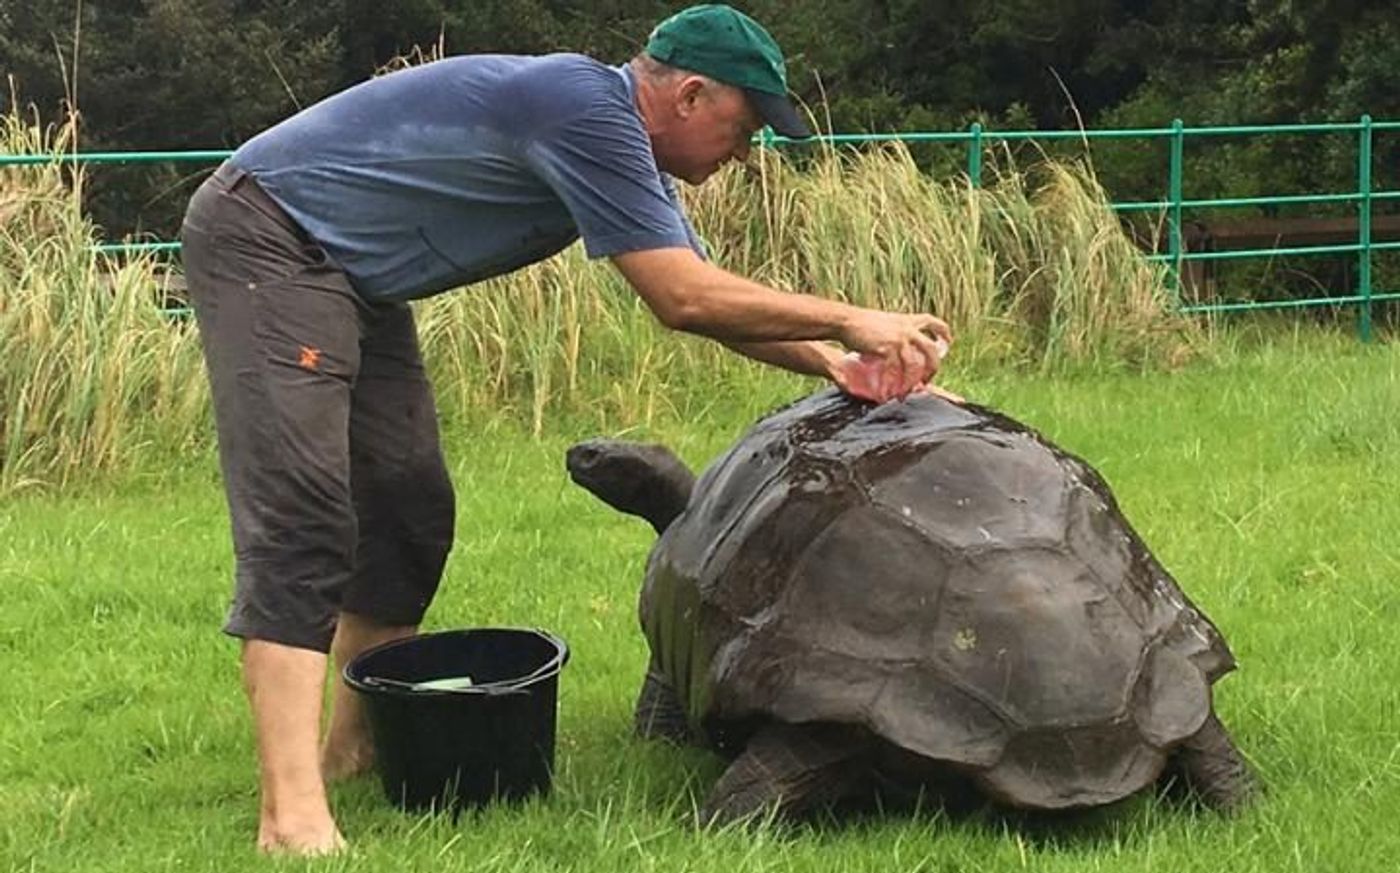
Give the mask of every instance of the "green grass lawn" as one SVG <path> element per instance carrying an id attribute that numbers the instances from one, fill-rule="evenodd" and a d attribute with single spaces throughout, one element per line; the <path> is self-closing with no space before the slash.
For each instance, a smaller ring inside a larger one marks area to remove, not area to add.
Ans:
<path id="1" fill-rule="evenodd" d="M 613 513 L 567 482 L 561 459 L 569 442 L 594 434 L 558 422 L 543 439 L 528 438 L 510 424 L 452 428 L 449 445 L 458 491 L 458 543 L 427 625 L 432 628 L 503 624 L 547 627 L 568 640 L 573 656 L 562 677 L 556 791 L 547 800 L 449 818 L 407 815 L 387 805 L 372 778 L 335 787 L 332 800 L 353 849 L 336 859 L 277 864 L 353 870 L 525 870 L 1220 871 L 1391 871 L 1400 863 L 1400 563 L 1400 348 L 1305 337 L 1172 373 L 1029 377 L 951 373 L 953 387 L 1022 419 L 1097 466 L 1154 552 L 1229 638 L 1242 667 L 1217 687 L 1218 708 L 1269 787 L 1261 804 L 1232 821 L 1143 798 L 1065 822 L 1022 821 L 987 811 L 957 818 L 930 811 L 814 828 L 696 831 L 687 818 L 721 767 L 711 756 L 630 739 L 630 708 L 645 658 L 634 602 L 651 536 L 643 522 Z M 239 685 L 235 643 L 218 633 L 232 572 L 226 520 L 213 461 L 199 454 L 162 471 L 66 494 L 26 495 L 0 507 L 0 870 L 257 870 L 272 863 L 255 855 L 256 795 L 249 719 Z M 685 421 L 632 432 L 673 444 L 694 464 L 708 460 L 769 405 L 803 390 L 803 384 L 772 376 L 718 401 L 682 403 Z"/>

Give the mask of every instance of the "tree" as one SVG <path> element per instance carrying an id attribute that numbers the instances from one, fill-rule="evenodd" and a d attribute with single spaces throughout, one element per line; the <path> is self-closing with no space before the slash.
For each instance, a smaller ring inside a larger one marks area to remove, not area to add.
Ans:
<path id="1" fill-rule="evenodd" d="M 791 85 L 837 131 L 949 130 L 976 120 L 998 127 L 1163 126 L 1178 116 L 1193 124 L 1353 119 L 1362 112 L 1400 117 L 1400 25 L 1384 4 L 1355 0 L 984 0 L 740 0 L 737 4 L 767 24 L 789 53 Z M 81 148 L 167 149 L 232 147 L 319 97 L 369 77 L 399 56 L 494 52 L 580 51 L 616 64 L 639 52 L 654 23 L 684 5 L 684 0 L 331 0 L 313 4 L 289 0 L 0 0 L 0 67 L 14 78 L 20 103 L 34 102 L 49 117 L 70 101 L 82 112 Z M 1220 143 L 1220 150 L 1191 155 L 1198 192 L 1278 192 L 1339 184 L 1348 171 L 1350 142 L 1276 141 Z M 189 166 L 94 172 L 94 210 L 112 235 L 143 225 L 171 232 L 189 189 Z M 1100 175 L 1119 199 L 1160 197 L 1166 168 L 1162 146 L 1096 146 Z M 948 169 L 963 165 L 959 148 L 924 150 L 925 165 Z M 1378 165 L 1394 165 L 1400 143 L 1378 139 Z"/>
<path id="2" fill-rule="evenodd" d="M 340 53 L 337 4 L 304 4 L 289 0 L 254 3 L 222 0 L 89 0 L 81 3 L 29 0 L 11 5 L 8 0 L 0 17 L 0 51 L 15 85 L 13 99 L 38 106 L 46 118 L 75 108 L 80 118 L 78 147 L 84 151 L 115 149 L 157 150 L 231 147 L 260 128 L 332 91 L 340 81 Z M 191 167 L 180 166 L 105 168 L 89 173 L 92 210 L 111 235 L 155 224 L 168 231 L 188 196 Z"/>

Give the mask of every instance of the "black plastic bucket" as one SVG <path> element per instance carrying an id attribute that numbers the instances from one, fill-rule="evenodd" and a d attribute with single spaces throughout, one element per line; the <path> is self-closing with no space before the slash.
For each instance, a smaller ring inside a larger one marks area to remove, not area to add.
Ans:
<path id="1" fill-rule="evenodd" d="M 390 801 L 410 811 L 431 808 L 456 810 L 497 800 L 517 800 L 550 790 L 554 758 L 558 676 L 569 656 L 565 642 L 541 630 L 491 628 L 439 632 L 388 643 L 364 652 L 345 667 L 344 681 L 362 695 L 370 722 L 378 772 Z M 448 691 L 418 688 L 419 683 L 469 675 L 472 686 Z"/>

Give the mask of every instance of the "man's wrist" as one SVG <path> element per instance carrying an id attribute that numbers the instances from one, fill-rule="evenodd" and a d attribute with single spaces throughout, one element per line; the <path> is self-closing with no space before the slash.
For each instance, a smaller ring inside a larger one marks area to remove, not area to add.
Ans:
<path id="1" fill-rule="evenodd" d="M 811 371 L 812 375 L 823 376 L 834 381 L 844 351 L 837 346 L 825 341 L 812 341 L 809 345 L 814 363 Z"/>
<path id="2" fill-rule="evenodd" d="M 833 332 L 826 338 L 840 343 L 849 349 L 850 345 L 847 339 L 851 331 L 852 324 L 858 317 L 861 310 L 857 307 L 840 301 L 829 300 L 833 307 L 833 312 L 831 324 Z"/>

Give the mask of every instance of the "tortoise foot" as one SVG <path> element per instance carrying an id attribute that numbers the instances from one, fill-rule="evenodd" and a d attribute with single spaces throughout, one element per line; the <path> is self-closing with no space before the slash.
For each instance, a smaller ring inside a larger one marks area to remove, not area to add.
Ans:
<path id="1" fill-rule="evenodd" d="M 670 684 L 653 664 L 648 669 L 637 702 L 634 715 L 634 733 L 641 738 L 665 740 L 680 745 L 690 744 L 694 739 L 686 714 Z"/>
<path id="2" fill-rule="evenodd" d="M 869 771 L 866 749 L 847 729 L 829 725 L 791 725 L 775 722 L 756 733 L 715 785 L 700 812 L 701 824 L 722 825 L 770 813 L 780 820 L 797 820 L 859 792 L 867 785 L 863 775 Z"/>
<path id="3" fill-rule="evenodd" d="M 1202 805 L 1223 814 L 1233 814 L 1247 807 L 1263 793 L 1263 785 L 1238 749 L 1223 724 L 1212 712 L 1200 730 L 1178 749 L 1169 767 L 1169 776 L 1175 779 Z"/>

